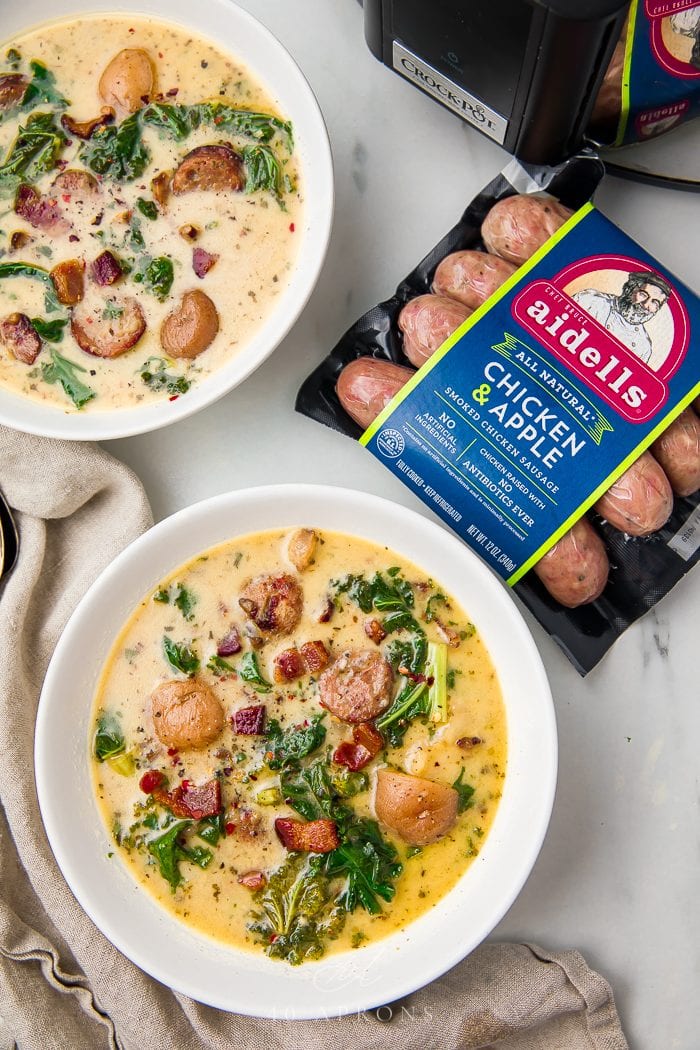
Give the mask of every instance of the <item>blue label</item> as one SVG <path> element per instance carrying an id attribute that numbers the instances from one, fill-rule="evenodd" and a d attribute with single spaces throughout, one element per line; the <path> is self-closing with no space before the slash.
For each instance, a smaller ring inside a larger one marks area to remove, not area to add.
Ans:
<path id="1" fill-rule="evenodd" d="M 587 204 L 554 238 L 555 244 L 535 256 L 453 335 L 388 407 L 362 438 L 367 447 L 512 585 L 642 451 L 700 389 L 699 347 L 691 348 L 690 332 L 700 328 L 700 302 L 632 241 Z"/>

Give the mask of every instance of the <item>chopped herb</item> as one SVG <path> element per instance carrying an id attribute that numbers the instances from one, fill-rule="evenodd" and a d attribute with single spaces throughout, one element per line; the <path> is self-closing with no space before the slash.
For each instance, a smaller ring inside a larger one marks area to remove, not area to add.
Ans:
<path id="1" fill-rule="evenodd" d="M 154 593 L 153 597 L 153 601 L 158 603 L 169 604 L 170 602 L 170 591 L 165 589 L 160 589 Z"/>
<path id="2" fill-rule="evenodd" d="M 166 635 L 163 639 L 163 647 L 165 656 L 167 660 L 174 669 L 190 677 L 194 675 L 199 670 L 200 664 L 200 660 L 192 646 L 184 644 L 180 645 L 174 642 Z"/>
<path id="3" fill-rule="evenodd" d="M 423 853 L 422 847 L 418 846 L 411 846 L 406 851 L 406 858 L 410 859 Z"/>
<path id="4" fill-rule="evenodd" d="M 265 693 L 270 691 L 272 687 L 270 683 L 266 681 L 262 675 L 258 665 L 257 654 L 253 651 L 249 651 L 244 654 L 239 663 L 237 668 L 240 678 L 254 688 L 256 692 Z"/>
<path id="5" fill-rule="evenodd" d="M 151 389 L 159 392 L 163 390 L 169 394 L 174 395 L 186 394 L 192 384 L 183 376 L 179 376 L 165 372 L 167 362 L 163 358 L 151 357 L 141 366 L 140 373 L 143 382 Z"/>
<path id="6" fill-rule="evenodd" d="M 142 251 L 145 247 L 145 243 L 141 229 L 141 225 L 139 220 L 132 216 L 125 238 L 125 244 L 134 251 Z M 137 279 L 142 280 L 142 275 Z"/>
<path id="7" fill-rule="evenodd" d="M 109 320 L 117 319 L 123 315 L 124 311 L 124 307 L 112 299 L 106 301 L 106 303 L 102 312 L 102 319 Z"/>
<path id="8" fill-rule="evenodd" d="M 193 610 L 197 602 L 195 595 L 182 584 L 178 584 L 175 591 L 173 603 L 179 610 L 186 621 L 192 621 L 194 618 Z"/>
<path id="9" fill-rule="evenodd" d="M 437 592 L 431 596 L 426 604 L 425 612 L 423 617 L 426 622 L 432 622 L 436 617 L 436 606 L 441 605 L 448 605 L 448 601 L 445 595 L 440 592 Z"/>
<path id="10" fill-rule="evenodd" d="M 455 688 L 456 682 L 456 676 L 462 674 L 462 670 L 453 669 L 447 670 L 446 679 L 447 688 L 451 690 Z"/>
<path id="11" fill-rule="evenodd" d="M 475 788 L 468 784 L 463 782 L 463 777 L 466 770 L 462 767 L 459 775 L 451 786 L 458 792 L 458 814 L 464 812 L 471 804 L 472 797 L 475 792 Z"/>
<path id="12" fill-rule="evenodd" d="M 133 279 L 136 283 L 140 283 L 160 301 L 164 301 L 168 297 L 174 278 L 174 270 L 172 260 L 167 257 L 163 256 L 149 259 L 147 256 L 133 275 Z"/>
<path id="13" fill-rule="evenodd" d="M 150 220 L 156 220 L 158 216 L 158 209 L 155 201 L 149 200 L 139 197 L 136 201 L 136 205 L 138 209 L 144 216 Z"/>
<path id="14" fill-rule="evenodd" d="M 41 368 L 43 380 L 51 385 L 59 383 L 74 405 L 79 409 L 96 397 L 96 393 L 77 376 L 76 372 L 87 372 L 86 368 L 64 357 L 53 348 L 50 349 L 51 363 L 42 362 Z"/>
<path id="15" fill-rule="evenodd" d="M 38 334 L 44 341 L 54 343 L 60 342 L 63 338 L 65 326 L 69 322 L 65 319 L 55 319 L 51 321 L 37 317 L 31 319 L 32 325 Z"/>
<path id="16" fill-rule="evenodd" d="M 232 674 L 236 674 L 235 667 L 225 659 L 215 654 L 210 657 L 206 667 L 218 677 Z"/>
<path id="17" fill-rule="evenodd" d="M 93 742 L 93 753 L 96 759 L 101 763 L 109 759 L 124 753 L 126 749 L 126 745 L 119 720 L 115 715 L 103 712 L 99 717 Z"/>

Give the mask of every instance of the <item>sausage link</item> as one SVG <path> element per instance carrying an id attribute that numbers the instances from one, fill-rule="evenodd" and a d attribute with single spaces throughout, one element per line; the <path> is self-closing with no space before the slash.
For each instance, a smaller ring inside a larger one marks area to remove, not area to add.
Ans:
<path id="1" fill-rule="evenodd" d="M 412 370 L 384 360 L 367 357 L 352 361 L 344 367 L 337 380 L 336 391 L 341 404 L 350 417 L 364 429 L 368 427 L 398 392 L 414 374 Z"/>
<path id="2" fill-rule="evenodd" d="M 587 519 L 581 518 L 574 525 L 544 556 L 534 567 L 533 571 L 556 601 L 568 608 L 573 608 L 595 601 L 606 587 L 610 566 L 604 544 Z"/>
<path id="3" fill-rule="evenodd" d="M 673 493 L 669 481 L 660 465 L 649 452 L 645 452 L 617 479 L 597 502 L 594 509 L 614 527 L 633 536 L 645 536 L 661 528 L 669 518 L 673 508 Z"/>
<path id="4" fill-rule="evenodd" d="M 420 368 L 464 321 L 472 313 L 471 309 L 452 299 L 432 294 L 425 294 L 410 300 L 402 309 L 398 318 L 398 325 L 404 336 L 404 354 L 415 367 Z"/>
<path id="5" fill-rule="evenodd" d="M 654 456 L 664 470 L 674 492 L 680 496 L 688 496 L 700 489 L 700 420 L 691 409 L 685 409 L 653 444 L 651 448 Z"/>
<path id="6" fill-rule="evenodd" d="M 482 238 L 488 250 L 498 256 L 519 266 L 528 260 L 574 213 L 553 197 L 520 194 L 504 198 L 494 204 L 488 213 L 481 227 Z"/>
<path id="7" fill-rule="evenodd" d="M 437 267 L 433 281 L 433 290 L 437 295 L 449 297 L 474 310 L 487 300 L 517 269 L 515 265 L 495 255 L 481 251 L 465 250 L 452 253 L 445 257 Z"/>

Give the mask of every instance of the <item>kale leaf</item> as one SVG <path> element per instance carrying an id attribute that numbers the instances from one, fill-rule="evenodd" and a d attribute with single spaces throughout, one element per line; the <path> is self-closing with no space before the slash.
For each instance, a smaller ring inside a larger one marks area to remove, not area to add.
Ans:
<path id="1" fill-rule="evenodd" d="M 76 372 L 87 372 L 84 367 L 64 357 L 52 347 L 50 349 L 51 361 L 42 363 L 41 368 L 43 381 L 51 385 L 59 383 L 78 410 L 95 397 L 96 393 L 80 379 Z"/>
<path id="2" fill-rule="evenodd" d="M 270 146 L 259 144 L 244 147 L 242 151 L 243 158 L 246 169 L 246 177 L 245 192 L 250 193 L 260 190 L 268 191 L 277 198 L 278 202 L 284 207 L 282 199 L 283 190 L 280 163 Z"/>
<path id="3" fill-rule="evenodd" d="M 471 800 L 475 792 L 475 787 L 463 782 L 463 777 L 466 769 L 462 767 L 459 775 L 451 786 L 458 792 L 458 805 L 457 807 L 459 815 L 463 812 L 472 804 Z"/>
<path id="4" fill-rule="evenodd" d="M 166 371 L 166 360 L 156 357 L 151 357 L 139 368 L 142 381 L 151 389 L 158 392 L 164 391 L 171 395 L 186 394 L 192 383 L 183 376 L 171 374 Z"/>
<path id="5" fill-rule="evenodd" d="M 324 954 L 326 941 L 339 935 L 345 920 L 345 910 L 335 902 L 328 878 L 318 857 L 293 853 L 271 876 L 266 886 L 255 893 L 252 919 L 247 928 L 265 948 L 266 954 L 273 958 L 283 959 L 292 965 L 319 958 Z"/>
<path id="6" fill-rule="evenodd" d="M 310 754 L 324 743 L 326 735 L 326 728 L 322 722 L 324 715 L 314 716 L 307 725 L 292 726 L 286 730 L 282 729 L 279 722 L 274 719 L 269 719 L 264 745 L 265 761 L 270 770 L 277 770 L 298 762 Z"/>
<path id="7" fill-rule="evenodd" d="M 183 644 L 179 645 L 166 635 L 163 637 L 163 647 L 165 656 L 167 660 L 174 669 L 190 677 L 192 677 L 199 670 L 200 664 L 199 657 L 191 645 Z"/>
<path id="8" fill-rule="evenodd" d="M 126 744 L 119 720 L 113 714 L 102 712 L 98 719 L 93 744 L 93 754 L 100 763 L 124 753 L 126 749 Z"/>
<path id="9" fill-rule="evenodd" d="M 187 847 L 181 840 L 181 836 L 192 824 L 192 820 L 180 820 L 169 826 L 163 835 L 150 840 L 147 844 L 148 850 L 157 861 L 160 873 L 174 892 L 184 879 L 179 866 L 181 861 L 186 860 L 202 868 L 206 868 L 210 862 L 213 856 L 210 850 L 200 846 Z"/>
<path id="10" fill-rule="evenodd" d="M 256 653 L 252 650 L 245 653 L 241 659 L 237 668 L 239 677 L 248 684 L 252 686 L 255 691 L 261 693 L 269 693 L 272 687 L 270 683 L 265 680 L 259 668 Z"/>
<path id="11" fill-rule="evenodd" d="M 67 140 L 61 128 L 54 121 L 54 113 L 35 113 L 28 118 L 25 126 L 19 128 L 18 134 L 0 168 L 0 195 L 8 195 L 14 192 L 22 181 L 30 181 L 52 170 L 55 166 L 61 151 Z"/>
<path id="12" fill-rule="evenodd" d="M 43 341 L 55 343 L 62 341 L 65 327 L 68 322 L 66 319 L 55 319 L 51 321 L 37 317 L 31 319 L 31 324 Z"/>
<path id="13" fill-rule="evenodd" d="M 150 154 L 142 141 L 141 132 L 140 113 L 137 111 L 119 124 L 106 125 L 98 127 L 90 139 L 83 146 L 80 156 L 81 161 L 94 172 L 107 178 L 122 181 L 130 181 L 141 176 L 150 162 Z"/>
<path id="14" fill-rule="evenodd" d="M 174 269 L 172 260 L 168 257 L 164 256 L 153 258 L 147 256 L 141 262 L 140 266 L 132 275 L 135 282 L 140 283 L 161 302 L 166 299 L 170 291 L 174 278 Z"/>
<path id="15" fill-rule="evenodd" d="M 30 68 L 33 75 L 22 98 L 20 105 L 23 110 L 29 110 L 44 104 L 52 105 L 59 109 L 66 109 L 70 103 L 57 89 L 54 74 L 41 62 L 32 59 L 30 63 Z"/>
<path id="16" fill-rule="evenodd" d="M 0 279 L 20 276 L 24 276 L 40 280 L 44 285 L 44 291 L 45 307 L 48 312 L 54 312 L 62 307 L 57 298 L 55 289 L 49 273 L 46 269 L 25 262 L 13 262 L 11 263 L 0 263 Z M 49 324 L 54 322 L 45 322 Z"/>

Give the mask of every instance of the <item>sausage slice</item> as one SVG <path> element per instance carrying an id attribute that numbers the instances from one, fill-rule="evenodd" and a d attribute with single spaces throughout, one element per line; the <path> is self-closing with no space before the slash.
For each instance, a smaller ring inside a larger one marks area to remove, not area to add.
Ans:
<path id="1" fill-rule="evenodd" d="M 246 181 L 242 159 L 238 153 L 228 145 L 205 145 L 194 149 L 187 154 L 174 173 L 172 181 L 172 191 L 176 196 L 196 190 L 211 190 L 216 191 L 231 190 L 239 192 L 244 188 Z"/>
<path id="2" fill-rule="evenodd" d="M 84 303 L 74 309 L 71 320 L 71 331 L 81 349 L 90 354 L 104 358 L 115 358 L 131 348 L 139 341 L 146 329 L 146 321 L 142 308 L 135 298 L 123 297 L 105 301 L 101 300 L 97 309 Z"/>
<path id="3" fill-rule="evenodd" d="M 28 79 L 21 74 L 11 73 L 0 75 L 0 112 L 5 111 L 22 101 L 22 99 L 28 86 Z"/>
<path id="4" fill-rule="evenodd" d="M 213 301 L 201 290 L 193 290 L 183 294 L 180 304 L 163 321 L 160 332 L 160 342 L 166 353 L 175 358 L 193 359 L 203 352 L 211 345 L 219 330 L 219 316 Z"/>
<path id="5" fill-rule="evenodd" d="M 353 650 L 342 653 L 319 678 L 320 703 L 338 718 L 349 723 L 367 722 L 377 717 L 390 706 L 393 681 L 393 673 L 390 665 L 377 650 Z"/>

